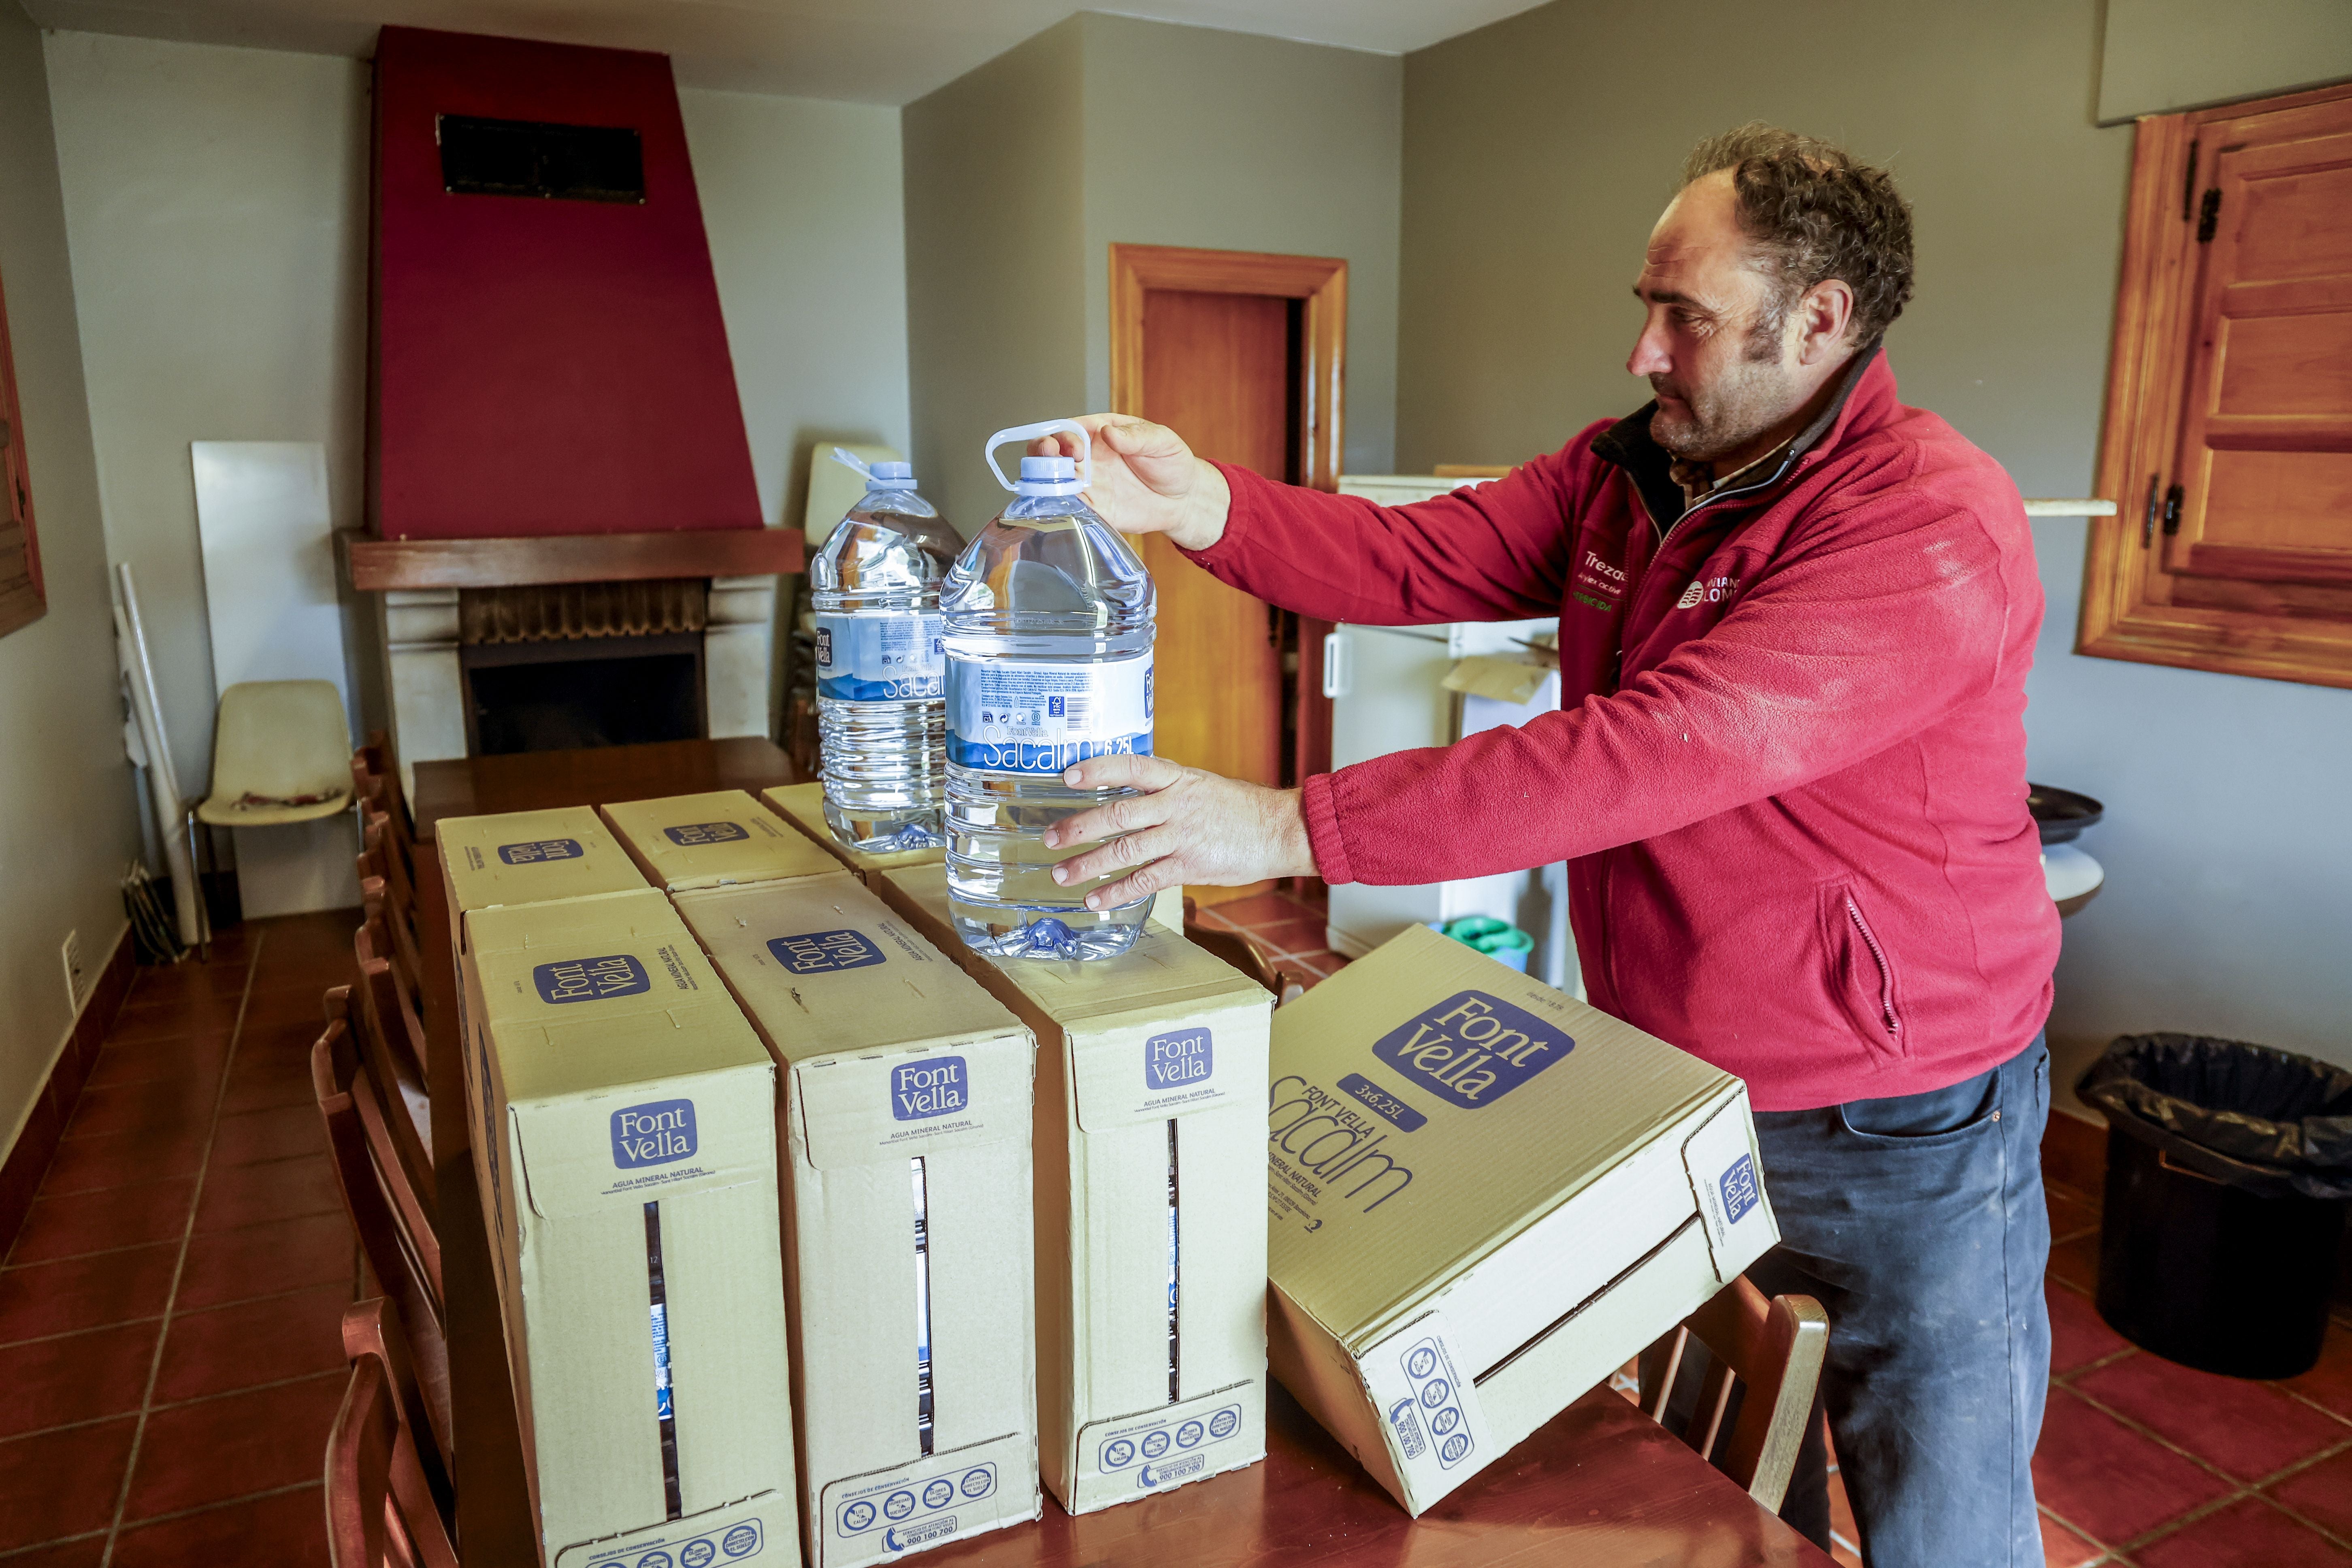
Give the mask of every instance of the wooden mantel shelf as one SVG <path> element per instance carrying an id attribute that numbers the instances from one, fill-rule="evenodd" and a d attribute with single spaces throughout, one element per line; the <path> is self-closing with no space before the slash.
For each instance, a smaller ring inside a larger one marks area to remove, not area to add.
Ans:
<path id="1" fill-rule="evenodd" d="M 537 537 L 388 541 L 357 533 L 339 534 L 347 576 L 358 591 L 455 589 L 675 578 L 795 574 L 804 569 L 803 534 L 797 529 L 762 528 Z"/>

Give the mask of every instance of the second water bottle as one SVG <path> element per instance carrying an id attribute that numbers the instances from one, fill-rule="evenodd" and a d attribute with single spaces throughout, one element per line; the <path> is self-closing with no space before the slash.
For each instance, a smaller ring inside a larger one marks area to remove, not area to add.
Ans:
<path id="1" fill-rule="evenodd" d="M 989 466 L 1015 498 L 964 552 L 940 590 L 947 660 L 948 876 L 952 918 L 966 944 L 992 956 L 1077 959 L 1110 957 L 1132 945 L 1150 910 L 1149 898 L 1105 911 L 1087 909 L 1084 900 L 1101 881 L 1063 887 L 1052 879 L 1051 866 L 1078 850 L 1047 850 L 1041 839 L 1046 826 L 1126 792 L 1076 790 L 1063 783 L 1063 770 L 1091 756 L 1152 751 L 1154 602 L 1153 582 L 1133 549 L 1080 498 L 1091 477 L 1087 431 L 1073 421 L 1058 421 L 1001 431 L 988 444 Z M 1019 482 L 1007 482 L 993 456 L 998 445 L 1057 431 L 1075 434 L 1081 458 L 1024 456 Z"/>

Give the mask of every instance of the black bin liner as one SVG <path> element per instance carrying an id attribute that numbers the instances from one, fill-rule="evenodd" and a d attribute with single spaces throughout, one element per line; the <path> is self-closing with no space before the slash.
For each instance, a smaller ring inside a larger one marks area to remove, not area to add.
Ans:
<path id="1" fill-rule="evenodd" d="M 2347 1197 L 2352 1197 L 2352 1071 L 2260 1045 L 2167 1032 L 2120 1037 L 2079 1079 L 2076 1093 L 2108 1117 L 2109 1133 L 2097 1304 L 2103 1318 L 2134 1342 L 2182 1363 L 2231 1376 L 2292 1376 L 2316 1363 L 2323 1338 Z"/>

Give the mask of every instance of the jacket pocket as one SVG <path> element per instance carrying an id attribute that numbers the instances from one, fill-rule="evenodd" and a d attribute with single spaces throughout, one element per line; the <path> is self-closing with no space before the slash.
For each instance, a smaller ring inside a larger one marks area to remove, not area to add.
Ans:
<path id="1" fill-rule="evenodd" d="M 1822 945 L 1825 987 L 1874 1052 L 1891 1057 L 1904 1056 L 1906 1050 L 1899 982 L 1894 960 L 1872 925 L 1850 881 L 1823 884 L 1818 889 L 1818 924 Z"/>

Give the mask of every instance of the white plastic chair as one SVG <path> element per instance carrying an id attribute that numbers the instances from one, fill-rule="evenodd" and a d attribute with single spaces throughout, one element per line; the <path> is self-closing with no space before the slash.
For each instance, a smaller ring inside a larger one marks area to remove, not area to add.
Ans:
<path id="1" fill-rule="evenodd" d="M 223 691 L 217 707 L 210 795 L 187 808 L 187 827 L 193 854 L 194 826 L 257 827 L 299 823 L 345 813 L 352 805 L 350 731 L 337 686 L 326 680 L 236 682 Z M 208 918 L 203 934 L 208 944 Z"/>

